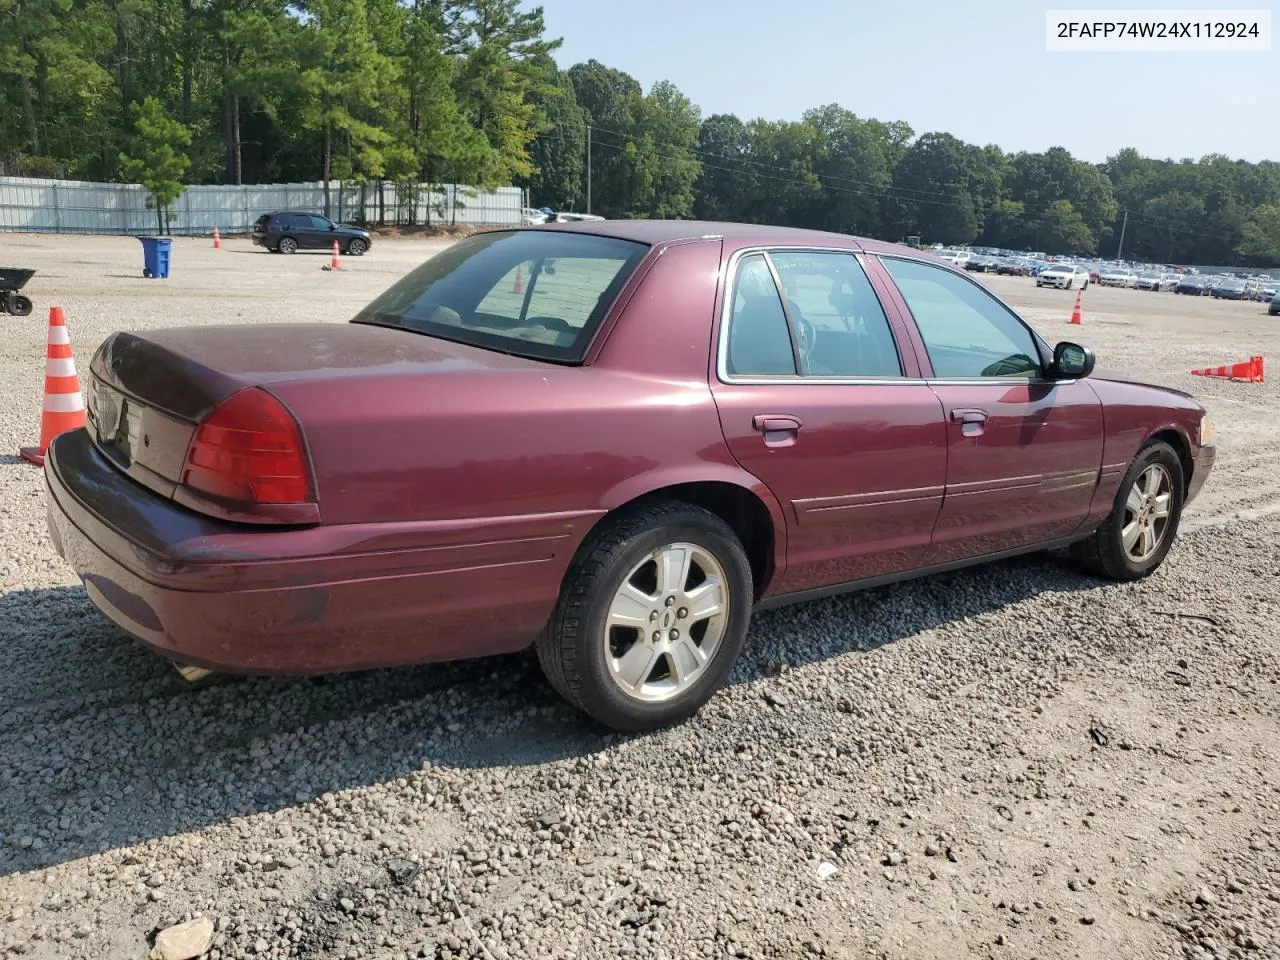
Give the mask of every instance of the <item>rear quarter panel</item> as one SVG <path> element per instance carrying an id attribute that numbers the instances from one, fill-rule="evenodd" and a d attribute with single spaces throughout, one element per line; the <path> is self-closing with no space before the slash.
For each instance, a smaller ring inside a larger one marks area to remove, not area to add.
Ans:
<path id="1" fill-rule="evenodd" d="M 428 374 L 275 384 L 271 389 L 287 403 L 303 425 L 315 469 L 323 522 L 328 526 L 376 524 L 397 546 L 456 548 L 479 542 L 508 543 L 514 556 L 543 556 L 566 563 L 590 529 L 606 512 L 652 490 L 675 483 L 716 479 L 764 490 L 729 457 L 706 379 L 720 250 L 719 240 L 661 247 L 617 315 L 600 332 L 607 340 L 593 349 L 594 362 L 576 367 L 530 361 L 516 369 L 438 371 Z"/>

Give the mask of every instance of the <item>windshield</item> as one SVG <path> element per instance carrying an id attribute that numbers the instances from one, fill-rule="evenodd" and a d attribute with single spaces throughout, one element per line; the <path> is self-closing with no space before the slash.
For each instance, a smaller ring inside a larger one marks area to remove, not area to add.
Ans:
<path id="1" fill-rule="evenodd" d="M 647 245 L 620 239 L 539 229 L 523 231 L 498 231 L 474 235 L 449 247 L 401 279 L 362 310 L 351 322 L 390 326 L 517 355 L 561 362 L 581 362 L 591 339 L 628 278 L 650 249 Z"/>

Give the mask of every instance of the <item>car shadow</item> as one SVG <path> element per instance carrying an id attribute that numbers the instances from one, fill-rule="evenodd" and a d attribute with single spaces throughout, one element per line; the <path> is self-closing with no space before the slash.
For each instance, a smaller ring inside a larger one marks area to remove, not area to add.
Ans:
<path id="1" fill-rule="evenodd" d="M 321 794 L 396 780 L 428 764 L 459 771 L 500 766 L 532 766 L 589 755 L 627 739 L 580 716 L 549 689 L 531 652 L 456 663 L 307 678 L 214 678 L 191 686 L 167 663 L 131 640 L 95 610 L 80 586 L 14 591 L 0 596 L 0 843 L 0 877 L 300 803 Z M 868 652 L 927 629 L 963 620 L 1048 591 L 1087 591 L 1100 585 L 1050 556 L 1039 555 L 760 613 L 730 684 L 760 681 L 773 660 L 793 668 L 844 654 Z"/>

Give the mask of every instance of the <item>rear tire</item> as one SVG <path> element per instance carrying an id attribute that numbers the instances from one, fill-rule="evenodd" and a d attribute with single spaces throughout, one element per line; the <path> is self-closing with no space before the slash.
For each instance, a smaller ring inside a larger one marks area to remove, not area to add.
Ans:
<path id="1" fill-rule="evenodd" d="M 629 510 L 604 522 L 575 555 L 549 623 L 536 645 L 539 662 L 550 683 L 567 701 L 605 726 L 628 732 L 648 731 L 677 723 L 695 714 L 724 682 L 745 644 L 753 600 L 753 582 L 747 555 L 731 528 L 719 517 L 701 508 L 678 502 L 658 501 Z"/>
<path id="2" fill-rule="evenodd" d="M 277 252 L 284 254 L 293 254 L 297 252 L 298 248 L 297 241 L 291 237 L 284 237 L 277 243 Z"/>
<path id="3" fill-rule="evenodd" d="M 1184 499 L 1184 480 L 1182 463 L 1177 453 L 1166 443 L 1153 439 L 1141 449 L 1128 468 L 1117 492 L 1111 512 L 1101 526 L 1088 538 L 1073 545 L 1071 551 L 1074 558 L 1091 573 L 1104 578 L 1122 582 L 1143 579 L 1162 564 L 1176 538 Z"/>

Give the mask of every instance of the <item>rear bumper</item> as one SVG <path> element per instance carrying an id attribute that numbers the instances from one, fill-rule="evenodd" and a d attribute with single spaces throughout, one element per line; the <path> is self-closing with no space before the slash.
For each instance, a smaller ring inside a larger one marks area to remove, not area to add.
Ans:
<path id="1" fill-rule="evenodd" d="M 91 601 L 120 627 L 165 657 L 221 672 L 243 674 L 309 674 L 467 658 L 514 651 L 528 646 L 549 617 L 572 546 L 563 543 L 565 523 L 548 521 L 544 538 L 497 539 L 491 526 L 483 532 L 388 524 L 260 529 L 208 519 L 175 504 L 125 477 L 96 451 L 83 429 L 56 437 L 46 458 L 49 532 L 54 546 L 81 577 Z"/>

